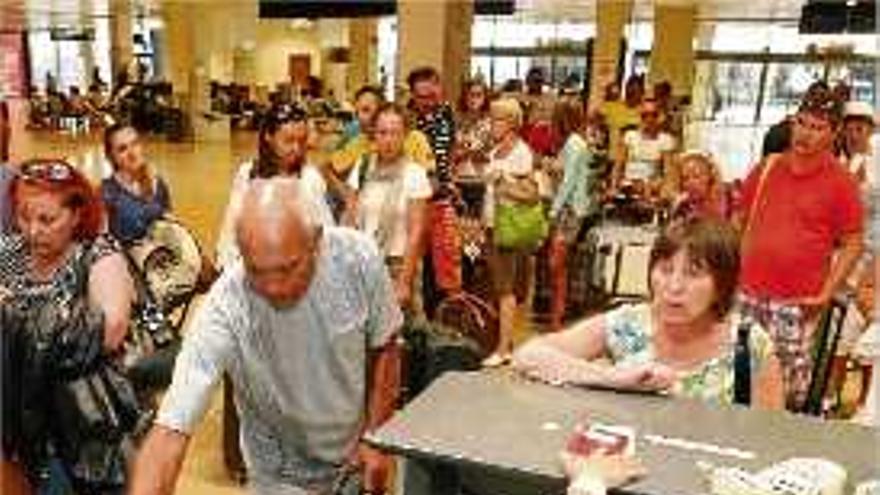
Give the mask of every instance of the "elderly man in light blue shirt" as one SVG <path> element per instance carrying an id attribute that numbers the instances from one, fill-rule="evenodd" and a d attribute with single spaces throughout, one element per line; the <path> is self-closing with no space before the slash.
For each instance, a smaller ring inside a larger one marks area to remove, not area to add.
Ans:
<path id="1" fill-rule="evenodd" d="M 396 341 L 402 318 L 382 258 L 373 242 L 356 231 L 333 227 L 320 228 L 303 213 L 296 179 L 255 180 L 246 192 L 236 232 L 243 260 L 224 272 L 208 294 L 187 335 L 176 364 L 173 381 L 163 401 L 154 426 L 138 455 L 131 494 L 172 494 L 190 435 L 204 414 L 213 390 L 225 371 L 231 376 L 241 421 L 241 441 L 252 493 L 331 494 L 348 466 L 362 466 L 366 491 L 383 492 L 388 459 L 359 442 L 363 432 L 382 423 L 393 411 L 399 386 L 399 353 Z"/>

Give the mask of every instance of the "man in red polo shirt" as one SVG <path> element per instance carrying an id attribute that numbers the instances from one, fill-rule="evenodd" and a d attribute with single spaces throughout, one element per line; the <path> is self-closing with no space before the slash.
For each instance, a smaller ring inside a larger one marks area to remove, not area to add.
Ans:
<path id="1" fill-rule="evenodd" d="M 791 147 L 783 153 L 771 155 L 749 175 L 744 185 L 741 217 L 743 224 L 741 284 L 743 312 L 756 318 L 771 334 L 782 366 L 787 405 L 790 410 L 800 410 L 806 398 L 812 366 L 810 347 L 817 316 L 843 284 L 862 251 L 863 210 L 855 181 L 838 162 L 833 153 L 833 144 L 840 120 L 840 105 L 827 92 L 805 99 L 794 121 Z"/>

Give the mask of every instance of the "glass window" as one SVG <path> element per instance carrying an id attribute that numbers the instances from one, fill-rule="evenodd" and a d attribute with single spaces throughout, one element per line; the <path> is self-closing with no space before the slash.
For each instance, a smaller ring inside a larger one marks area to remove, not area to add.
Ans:
<path id="1" fill-rule="evenodd" d="M 540 22 L 520 17 L 477 16 L 474 21 L 471 39 L 472 47 L 480 53 L 471 58 L 471 74 L 482 74 L 490 84 L 497 88 L 510 79 L 524 79 L 529 69 L 536 66 L 544 68 L 548 81 L 558 85 L 570 79 L 583 80 L 586 66 L 586 41 L 595 35 L 595 23 L 557 22 Z M 516 53 L 511 53 L 510 49 L 517 49 Z M 489 54 L 492 49 L 498 50 Z"/>

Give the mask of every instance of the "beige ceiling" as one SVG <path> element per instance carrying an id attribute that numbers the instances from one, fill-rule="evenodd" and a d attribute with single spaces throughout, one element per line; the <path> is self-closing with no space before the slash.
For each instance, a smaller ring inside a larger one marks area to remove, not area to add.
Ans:
<path id="1" fill-rule="evenodd" d="M 207 4 L 243 2 L 252 2 L 258 0 L 0 0 L 0 29 L 9 29 L 14 26 L 22 27 L 24 19 L 30 28 L 42 28 L 53 26 L 90 25 L 93 19 L 110 16 L 113 12 L 112 4 L 129 5 L 137 16 L 155 15 L 162 3 L 170 1 L 203 3 Z M 698 16 L 703 20 L 726 19 L 797 19 L 805 0 L 759 0 L 755 1 L 733 0 L 635 0 L 633 19 L 651 19 L 656 2 L 681 2 L 696 1 L 698 8 Z M 547 21 L 589 22 L 595 19 L 596 0 L 516 0 L 518 16 L 531 19 Z"/>
<path id="2" fill-rule="evenodd" d="M 699 18 L 704 20 L 741 19 L 766 20 L 797 19 L 800 15 L 801 7 L 805 4 L 805 0 L 760 0 L 754 1 L 730 0 L 634 0 L 633 18 L 638 19 L 652 19 L 655 5 L 661 3 L 679 4 L 686 3 L 696 3 Z M 597 0 L 517 0 L 517 10 L 528 17 L 566 21 L 594 21 Z"/>

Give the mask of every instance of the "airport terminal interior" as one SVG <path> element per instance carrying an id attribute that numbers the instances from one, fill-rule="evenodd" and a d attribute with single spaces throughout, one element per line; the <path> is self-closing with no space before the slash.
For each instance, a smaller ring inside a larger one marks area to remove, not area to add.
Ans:
<path id="1" fill-rule="evenodd" d="M 597 495 L 607 493 L 749 495 L 880 495 L 880 255 L 880 34 L 875 0 L 68 0 L 0 0 L 0 349 L 2 353 L 2 494 L 274 494 Z"/>

